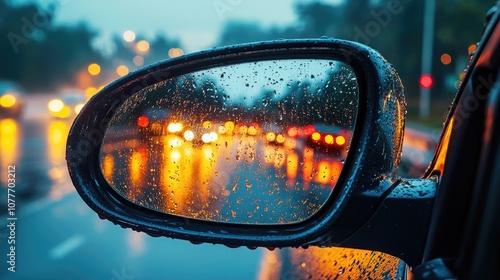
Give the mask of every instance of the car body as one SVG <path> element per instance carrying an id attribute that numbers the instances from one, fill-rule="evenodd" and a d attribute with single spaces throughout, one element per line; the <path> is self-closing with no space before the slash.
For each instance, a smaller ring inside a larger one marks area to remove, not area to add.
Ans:
<path id="1" fill-rule="evenodd" d="M 114 202 L 121 199 L 106 182 L 91 181 L 100 170 L 94 168 L 101 143 L 94 143 L 86 155 L 70 148 L 77 146 L 88 127 L 99 126 L 86 112 L 75 122 L 68 140 L 67 161 L 74 183 L 85 202 L 104 218 L 124 226 L 152 234 L 190 240 L 195 243 L 204 242 L 219 243 L 231 246 L 266 247 L 313 246 L 336 246 L 371 250 L 367 251 L 309 249 L 303 254 L 300 249 L 287 249 L 265 255 L 266 268 L 275 272 L 264 272 L 267 278 L 312 278 L 316 277 L 438 279 L 495 279 L 498 275 L 500 216 L 500 140 L 500 89 L 498 77 L 500 66 L 500 12 L 495 9 L 489 14 L 487 27 L 477 50 L 473 56 L 449 114 L 433 157 L 421 178 L 402 178 L 394 175 L 400 160 L 404 128 L 404 101 L 399 91 L 400 80 L 382 58 L 365 46 L 336 40 L 284 41 L 238 46 L 226 49 L 217 49 L 207 54 L 195 54 L 184 59 L 198 66 L 203 62 L 205 67 L 248 60 L 249 53 L 258 52 L 257 59 L 267 60 L 271 53 L 293 58 L 300 57 L 308 49 L 310 56 L 332 53 L 340 57 L 345 54 L 356 70 L 365 74 L 364 87 L 374 86 L 363 93 L 364 102 L 360 106 L 361 120 L 353 131 L 352 144 L 332 196 L 317 213 L 298 222 L 284 225 L 238 224 L 203 218 L 154 212 L 137 204 L 127 205 Z M 100 101 L 109 99 L 124 83 L 137 84 L 145 74 L 145 70 L 118 81 L 94 99 L 89 108 L 107 108 Z M 164 62 L 163 69 L 175 71 L 182 63 L 178 60 Z M 402 261 L 373 251 L 385 252 L 401 259 L 413 268 L 411 272 Z M 229 53 L 235 56 L 221 61 L 221 55 Z M 337 266 L 338 260 L 346 260 L 345 265 Z M 330 270 L 324 274 L 319 267 Z M 322 128 L 323 133 L 335 133 Z M 246 221 L 253 221 L 249 215 Z"/>
<path id="2" fill-rule="evenodd" d="M 0 118 L 16 118 L 20 117 L 24 108 L 24 103 L 23 90 L 18 85 L 13 82 L 0 80 Z"/>

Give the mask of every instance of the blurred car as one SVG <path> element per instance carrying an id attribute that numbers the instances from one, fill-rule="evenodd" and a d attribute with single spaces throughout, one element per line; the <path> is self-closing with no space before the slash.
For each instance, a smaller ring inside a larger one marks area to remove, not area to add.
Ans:
<path id="1" fill-rule="evenodd" d="M 340 128 L 323 124 L 316 124 L 312 126 L 307 126 L 303 129 L 308 133 L 305 133 L 306 140 L 306 144 L 310 147 L 316 150 L 321 152 L 338 156 L 345 156 L 346 151 L 347 147 L 346 139 L 349 139 L 346 131 Z"/>
<path id="2" fill-rule="evenodd" d="M 273 124 L 266 124 L 265 126 L 264 124 L 262 131 L 266 140 L 268 144 L 282 145 L 285 143 L 286 139 L 286 134 L 280 126 Z"/>
<path id="3" fill-rule="evenodd" d="M 183 133 L 183 137 L 186 141 L 191 142 L 194 144 L 208 144 L 213 143 L 217 141 L 219 137 L 218 131 L 220 131 L 221 127 L 210 121 L 204 121 L 203 123 L 190 125 Z"/>
<path id="4" fill-rule="evenodd" d="M 183 131 L 184 128 L 182 123 L 173 120 L 172 117 L 171 112 L 168 110 L 160 108 L 149 108 L 142 112 L 139 116 L 136 121 L 137 128 L 143 139 L 148 139 L 152 137 L 156 137 L 172 133 L 180 135 Z"/>
<path id="5" fill-rule="evenodd" d="M 47 107 L 50 115 L 55 118 L 62 119 L 72 119 L 76 117 L 80 112 L 84 106 L 87 100 L 86 96 L 84 94 L 77 91 L 71 91 L 62 93 L 59 98 L 52 99 L 47 103 Z"/>
<path id="6" fill-rule="evenodd" d="M 403 150 L 400 161 L 400 165 L 398 171 L 401 176 L 408 177 L 419 177 L 425 171 L 432 159 L 437 146 L 437 141 L 433 139 L 430 133 L 420 129 L 413 128 L 410 126 L 406 126 L 405 130 Z"/>
<path id="7" fill-rule="evenodd" d="M 22 90 L 16 83 L 8 81 L 0 81 L 0 118 L 16 118 L 20 117 L 23 111 L 25 105 Z"/>

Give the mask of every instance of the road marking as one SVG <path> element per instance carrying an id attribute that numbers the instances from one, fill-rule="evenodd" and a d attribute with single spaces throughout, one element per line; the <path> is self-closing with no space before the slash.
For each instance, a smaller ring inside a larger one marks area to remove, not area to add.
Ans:
<path id="1" fill-rule="evenodd" d="M 60 259 L 64 257 L 85 243 L 85 239 L 83 235 L 74 235 L 60 244 L 56 246 L 50 251 L 50 255 L 52 259 Z"/>

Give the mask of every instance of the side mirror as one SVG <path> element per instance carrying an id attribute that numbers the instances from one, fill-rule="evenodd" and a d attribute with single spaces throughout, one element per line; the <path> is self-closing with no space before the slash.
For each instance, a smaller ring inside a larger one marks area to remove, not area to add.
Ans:
<path id="1" fill-rule="evenodd" d="M 66 156 L 71 177 L 80 196 L 101 217 L 120 225 L 153 235 L 185 239 L 195 242 L 223 243 L 229 246 L 270 247 L 343 244 L 351 246 L 371 247 L 360 242 L 349 243 L 378 211 L 391 195 L 400 192 L 400 197 L 413 198 L 411 194 L 401 192 L 401 180 L 394 177 L 399 162 L 404 128 L 405 103 L 400 79 L 392 67 L 375 51 L 360 44 L 338 40 L 282 40 L 216 49 L 161 62 L 142 69 L 112 83 L 90 100 L 75 121 L 69 135 Z M 428 204 L 433 195 L 420 196 L 420 202 Z"/>

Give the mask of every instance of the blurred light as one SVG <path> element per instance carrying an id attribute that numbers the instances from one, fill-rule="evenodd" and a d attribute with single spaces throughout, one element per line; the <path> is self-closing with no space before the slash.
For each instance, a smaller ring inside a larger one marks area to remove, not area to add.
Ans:
<path id="1" fill-rule="evenodd" d="M 93 75 L 94 76 L 98 75 L 100 73 L 101 69 L 100 65 L 96 64 L 97 63 L 93 63 L 88 66 L 88 70 L 89 74 Z"/>
<path id="2" fill-rule="evenodd" d="M 470 54 L 475 51 L 476 51 L 477 47 L 477 45 L 475 44 L 473 44 L 469 46 L 468 49 L 468 53 Z"/>
<path id="3" fill-rule="evenodd" d="M 211 142 L 211 138 L 209 134 L 207 133 L 206 133 L 202 135 L 202 141 L 205 143 L 209 143 Z"/>
<path id="4" fill-rule="evenodd" d="M 171 48 L 168 52 L 169 57 L 173 58 L 176 57 L 183 55 L 183 50 L 179 48 Z"/>
<path id="5" fill-rule="evenodd" d="M 288 131 L 288 136 L 292 137 L 293 138 L 297 137 L 298 136 L 300 131 L 299 132 L 299 128 L 294 126 L 295 127 L 291 127 Z"/>
<path id="6" fill-rule="evenodd" d="M 89 87 L 85 89 L 85 93 L 87 97 L 88 98 L 92 97 L 94 95 L 98 92 L 98 89 L 94 87 Z"/>
<path id="7" fill-rule="evenodd" d="M 182 131 L 183 126 L 182 124 L 177 122 L 173 122 L 168 125 L 167 130 L 171 133 L 176 133 Z"/>
<path id="8" fill-rule="evenodd" d="M 141 127 L 147 127 L 149 124 L 149 119 L 145 116 L 140 116 L 137 120 L 137 125 Z"/>
<path id="9" fill-rule="evenodd" d="M 116 72 L 119 76 L 124 76 L 128 74 L 129 73 L 129 69 L 125 66 L 123 65 L 121 65 L 117 67 Z"/>
<path id="10" fill-rule="evenodd" d="M 235 125 L 234 122 L 230 121 L 227 121 L 224 125 L 228 133 L 231 134 L 234 130 Z"/>
<path id="11" fill-rule="evenodd" d="M 252 125 L 248 128 L 248 135 L 255 136 L 257 134 L 257 130 L 256 126 Z"/>
<path id="12" fill-rule="evenodd" d="M 0 98 L 0 106 L 4 107 L 8 107 L 7 108 L 12 106 L 16 103 L 16 99 L 13 95 L 9 94 L 6 94 Z"/>
<path id="13" fill-rule="evenodd" d="M 0 167 L 6 166 L 15 162 L 16 162 L 19 155 L 18 149 L 20 141 L 18 141 L 19 136 L 19 132 L 18 125 L 14 119 L 6 118 L 8 119 L 0 119 Z M 7 176 L 0 176 L 0 181 L 4 182 L 4 186 L 7 186 L 8 180 Z"/>
<path id="14" fill-rule="evenodd" d="M 220 125 L 218 129 L 219 134 L 223 135 L 224 134 L 225 134 L 227 129 L 226 128 L 225 126 L 221 125 Z"/>
<path id="15" fill-rule="evenodd" d="M 336 143 L 339 145 L 344 145 L 346 141 L 345 137 L 341 136 L 338 136 L 336 139 Z"/>
<path id="16" fill-rule="evenodd" d="M 325 143 L 330 145 L 334 144 L 335 140 L 333 136 L 329 134 L 324 138 Z"/>
<path id="17" fill-rule="evenodd" d="M 133 63 L 137 66 L 142 66 L 144 63 L 144 58 L 141 56 L 135 56 L 133 59 Z"/>
<path id="18" fill-rule="evenodd" d="M 285 136 L 281 134 L 278 134 L 276 137 L 276 142 L 280 144 L 284 143 L 285 141 Z"/>
<path id="19" fill-rule="evenodd" d="M 206 129 L 210 129 L 212 127 L 212 123 L 209 121 L 204 121 L 203 123 L 203 127 Z"/>
<path id="20" fill-rule="evenodd" d="M 461 82 L 464 78 L 465 76 L 465 74 L 463 71 L 461 74 L 460 72 L 459 79 Z"/>
<path id="21" fill-rule="evenodd" d="M 321 139 L 321 134 L 317 132 L 313 132 L 311 138 L 315 141 L 317 141 Z"/>
<path id="22" fill-rule="evenodd" d="M 441 62 L 445 65 L 447 65 L 451 63 L 452 59 L 450 55 L 446 53 L 444 53 L 443 55 L 442 53 L 440 60 L 441 58 Z"/>
<path id="23" fill-rule="evenodd" d="M 84 106 L 84 104 L 80 104 L 76 105 L 74 109 L 76 114 L 78 115 L 80 113 Z"/>
<path id="24" fill-rule="evenodd" d="M 292 153 L 287 156 L 287 169 L 286 167 L 287 176 L 288 180 L 294 180 L 297 176 L 299 163 L 298 155 L 294 153 Z"/>
<path id="25" fill-rule="evenodd" d="M 59 99 L 52 99 L 48 104 L 48 109 L 52 112 L 60 112 L 64 107 L 64 102 Z"/>
<path id="26" fill-rule="evenodd" d="M 187 141 L 191 141 L 193 140 L 195 135 L 194 135 L 193 131 L 189 130 L 187 130 L 186 132 L 185 130 L 183 137 L 184 135 L 184 137 Z"/>
<path id="27" fill-rule="evenodd" d="M 103 85 L 101 86 L 97 89 L 98 92 L 102 90 L 105 86 Z"/>
<path id="28" fill-rule="evenodd" d="M 63 107 L 58 111 L 50 111 L 50 114 L 54 117 L 63 119 L 66 118 L 70 117 L 72 111 L 70 107 L 63 105 Z"/>
<path id="29" fill-rule="evenodd" d="M 308 125 L 304 127 L 304 131 L 303 129 L 305 135 L 308 136 L 312 135 L 314 133 L 315 129 L 316 128 L 312 125 Z"/>
<path id="30" fill-rule="evenodd" d="M 422 74 L 419 79 L 419 84 L 422 88 L 426 89 L 430 89 L 433 85 L 433 77 L 429 74 Z"/>
<path id="31" fill-rule="evenodd" d="M 238 130 L 238 132 L 242 135 L 246 135 L 248 131 L 248 127 L 245 125 L 241 125 Z"/>
<path id="32" fill-rule="evenodd" d="M 168 143 L 170 146 L 171 147 L 178 147 L 182 146 L 183 143 L 179 137 L 176 136 L 172 138 L 168 141 Z"/>
<path id="33" fill-rule="evenodd" d="M 274 132 L 268 132 L 266 135 L 266 140 L 270 142 L 273 142 L 276 138 L 276 136 Z"/>
<path id="34" fill-rule="evenodd" d="M 218 140 L 218 134 L 216 132 L 213 132 L 209 133 L 209 135 L 211 142 L 214 142 Z"/>
<path id="35" fill-rule="evenodd" d="M 141 52 L 147 52 L 149 50 L 150 46 L 148 42 L 144 40 L 140 40 L 142 41 L 139 41 L 136 45 L 137 50 Z"/>
<path id="36" fill-rule="evenodd" d="M 123 37 L 125 41 L 130 42 L 134 41 L 136 37 L 135 33 L 133 31 L 129 30 L 123 33 Z"/>

